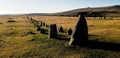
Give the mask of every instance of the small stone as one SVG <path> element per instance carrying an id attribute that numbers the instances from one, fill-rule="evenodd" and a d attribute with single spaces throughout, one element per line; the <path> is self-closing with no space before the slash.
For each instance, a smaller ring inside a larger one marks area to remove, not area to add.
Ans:
<path id="1" fill-rule="evenodd" d="M 59 30 L 59 32 L 64 32 L 62 25 Z"/>
<path id="2" fill-rule="evenodd" d="M 69 34 L 67 35 L 72 35 L 72 29 L 70 28 L 67 33 Z"/>

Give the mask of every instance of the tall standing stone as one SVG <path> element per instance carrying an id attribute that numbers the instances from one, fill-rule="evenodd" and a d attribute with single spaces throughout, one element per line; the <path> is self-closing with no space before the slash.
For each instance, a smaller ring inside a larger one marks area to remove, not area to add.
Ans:
<path id="1" fill-rule="evenodd" d="M 85 44 L 88 40 L 88 29 L 86 20 L 84 15 L 82 13 L 80 16 L 79 14 L 79 19 L 77 23 L 74 31 L 72 35 L 70 40 L 69 45 L 80 45 Z"/>
<path id="2" fill-rule="evenodd" d="M 56 24 L 51 24 L 49 30 L 48 38 L 57 38 L 57 28 Z"/>

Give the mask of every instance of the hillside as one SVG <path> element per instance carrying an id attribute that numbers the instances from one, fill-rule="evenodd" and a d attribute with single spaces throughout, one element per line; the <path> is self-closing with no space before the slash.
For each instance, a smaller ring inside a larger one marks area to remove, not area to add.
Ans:
<path id="1" fill-rule="evenodd" d="M 89 12 L 94 13 L 100 13 L 101 14 L 102 13 L 109 14 L 113 13 L 112 14 L 117 14 L 117 16 L 120 16 L 120 5 L 115 5 L 113 6 L 102 7 L 90 8 L 92 7 L 84 8 L 76 9 L 68 11 L 56 13 L 52 14 L 55 15 L 70 16 L 77 16 L 79 12 L 80 13 L 82 12 L 91 13 Z M 115 15 L 113 15 L 113 16 L 114 16 Z"/>

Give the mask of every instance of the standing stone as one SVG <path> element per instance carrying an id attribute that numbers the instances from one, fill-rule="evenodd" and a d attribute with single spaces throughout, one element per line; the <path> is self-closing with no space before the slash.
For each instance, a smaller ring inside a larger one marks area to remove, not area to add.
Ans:
<path id="1" fill-rule="evenodd" d="M 33 19 L 31 22 L 32 23 L 34 23 Z"/>
<path id="2" fill-rule="evenodd" d="M 43 21 L 42 26 L 45 26 L 45 23 Z"/>
<path id="3" fill-rule="evenodd" d="M 57 28 L 56 24 L 51 24 L 49 30 L 48 38 L 57 38 Z"/>
<path id="4" fill-rule="evenodd" d="M 69 34 L 67 35 L 72 35 L 72 29 L 70 28 L 67 33 Z"/>
<path id="5" fill-rule="evenodd" d="M 64 32 L 62 25 L 59 30 L 59 32 Z"/>
<path id="6" fill-rule="evenodd" d="M 40 22 L 40 26 L 42 26 L 42 22 Z"/>
<path id="7" fill-rule="evenodd" d="M 48 27 L 50 26 L 46 24 L 46 27 Z"/>
<path id="8" fill-rule="evenodd" d="M 46 32 L 46 30 L 42 28 L 41 27 L 40 32 L 41 34 L 45 34 Z"/>
<path id="9" fill-rule="evenodd" d="M 80 16 L 79 14 L 79 19 L 77 23 L 74 31 L 72 35 L 70 40 L 69 45 L 84 45 L 88 40 L 88 29 L 86 20 L 83 14 L 81 14 Z"/>
<path id="10" fill-rule="evenodd" d="M 37 30 L 38 31 L 42 30 L 41 29 L 38 25 Z"/>
<path id="11" fill-rule="evenodd" d="M 34 19 L 30 18 L 31 21 L 34 21 L 32 20 Z"/>
<path id="12" fill-rule="evenodd" d="M 34 27 L 37 27 L 39 25 L 36 23 L 34 23 Z"/>

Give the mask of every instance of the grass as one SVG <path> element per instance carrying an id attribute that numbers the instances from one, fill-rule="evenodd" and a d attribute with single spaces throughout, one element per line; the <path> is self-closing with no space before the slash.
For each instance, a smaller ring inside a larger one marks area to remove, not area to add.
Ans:
<path id="1" fill-rule="evenodd" d="M 68 45 L 70 37 L 65 33 L 57 33 L 59 34 L 59 38 L 55 39 L 48 39 L 48 35 L 46 34 L 39 34 L 41 33 L 37 32 L 35 26 L 34 28 L 32 23 L 31 25 L 30 22 L 23 16 L 13 16 L 15 17 L 11 17 L 17 22 L 13 22 L 9 23 L 7 22 L 9 17 L 0 17 L 0 22 L 3 24 L 0 24 L 0 58 L 119 58 L 120 56 L 120 52 L 118 51 L 105 50 L 99 49 L 95 49 L 84 47 L 72 47 Z M 96 20 L 90 19 L 88 20 L 87 20 L 89 31 L 89 40 L 94 40 L 108 42 L 120 43 L 120 20 Z M 75 24 L 77 21 L 77 17 L 66 17 L 48 16 L 34 16 L 33 18 L 37 20 L 38 21 L 43 21 L 47 23 L 48 24 L 56 23 L 58 27 L 63 26 L 64 29 L 66 30 L 70 28 L 74 29 L 75 25 Z M 25 35 L 23 36 L 24 33 L 30 31 L 31 31 L 35 33 L 37 34 L 31 34 Z"/>

